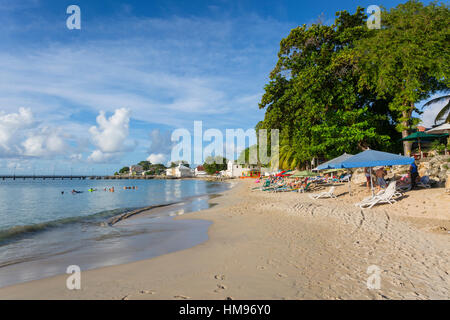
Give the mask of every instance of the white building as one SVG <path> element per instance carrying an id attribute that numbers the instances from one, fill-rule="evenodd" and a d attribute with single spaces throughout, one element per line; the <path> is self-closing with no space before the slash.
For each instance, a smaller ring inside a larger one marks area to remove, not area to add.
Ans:
<path id="1" fill-rule="evenodd" d="M 195 176 L 203 176 L 207 175 L 207 172 L 205 171 L 203 166 L 197 166 L 195 169 Z"/>
<path id="2" fill-rule="evenodd" d="M 242 172 L 243 168 L 239 164 L 235 164 L 234 162 L 230 160 L 227 164 L 227 169 L 225 172 L 225 176 L 230 177 L 238 177 L 242 176 Z"/>
<path id="3" fill-rule="evenodd" d="M 239 177 L 243 176 L 243 173 L 246 173 L 246 175 L 251 171 L 255 170 L 259 170 L 259 167 L 256 165 L 251 165 L 244 167 L 230 160 L 227 164 L 227 169 L 225 172 L 225 176 L 230 177 Z"/>
<path id="4" fill-rule="evenodd" d="M 189 168 L 181 164 L 179 166 L 172 168 L 170 168 L 166 169 L 166 176 L 170 176 L 182 178 L 180 177 L 192 177 L 193 175 L 193 171 Z"/>
<path id="5" fill-rule="evenodd" d="M 129 167 L 129 175 L 141 175 L 144 171 L 142 166 L 138 165 L 133 165 Z"/>

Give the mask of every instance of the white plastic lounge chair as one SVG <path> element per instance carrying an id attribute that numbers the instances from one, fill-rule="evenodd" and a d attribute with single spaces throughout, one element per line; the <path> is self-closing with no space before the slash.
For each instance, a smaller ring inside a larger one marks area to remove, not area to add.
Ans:
<path id="1" fill-rule="evenodd" d="M 336 198 L 336 195 L 334 193 L 335 189 L 334 185 L 333 187 L 331 187 L 329 191 L 325 191 L 320 193 L 315 194 L 311 194 L 308 196 L 312 199 L 316 200 L 316 199 L 329 197 L 330 198 Z"/>
<path id="2" fill-rule="evenodd" d="M 390 183 L 388 187 L 384 192 L 379 195 L 377 195 L 365 202 L 358 205 L 362 209 L 366 207 L 370 209 L 371 208 L 376 204 L 387 203 L 392 204 L 396 202 L 395 198 L 402 194 L 396 191 L 396 182 L 394 181 Z"/>
<path id="3" fill-rule="evenodd" d="M 404 185 L 400 185 L 396 187 L 397 191 L 403 192 L 410 191 L 412 187 L 411 184 L 402 184 Z"/>

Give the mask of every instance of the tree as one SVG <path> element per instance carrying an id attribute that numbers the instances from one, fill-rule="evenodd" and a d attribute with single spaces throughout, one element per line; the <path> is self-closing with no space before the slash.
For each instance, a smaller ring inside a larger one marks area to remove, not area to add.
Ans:
<path id="1" fill-rule="evenodd" d="M 359 89 L 358 84 L 363 71 L 358 64 L 357 57 L 358 52 L 355 48 L 356 41 L 372 36 L 366 26 L 364 9 L 358 7 L 356 13 L 352 15 L 345 11 L 339 12 L 333 26 L 314 24 L 309 27 L 305 25 L 293 29 L 287 37 L 281 41 L 277 64 L 271 74 L 259 107 L 266 109 L 264 120 L 257 125 L 257 129 L 280 129 L 280 168 L 289 169 L 308 165 L 313 158 L 321 157 L 330 158 L 340 155 L 344 152 L 351 153 L 370 147 L 385 150 L 392 147 L 392 140 L 396 138 L 394 127 L 386 98 L 379 98 L 371 90 Z"/>
<path id="2" fill-rule="evenodd" d="M 357 45 L 359 65 L 365 70 L 362 74 L 359 84 L 360 88 L 371 90 L 377 93 L 378 97 L 390 99 L 389 107 L 395 118 L 397 129 L 405 137 L 410 134 L 410 129 L 418 123 L 418 119 L 413 116 L 413 112 L 419 112 L 415 106 L 415 103 L 427 98 L 432 94 L 449 86 L 448 82 L 450 53 L 449 46 L 449 24 L 450 18 L 448 6 L 443 4 L 439 5 L 433 2 L 426 6 L 415 0 L 411 0 L 388 11 L 384 10 L 381 15 L 382 30 L 371 30 L 371 36 L 360 40 Z M 411 142 L 404 141 L 404 155 L 410 154 L 411 148 Z"/>
<path id="3" fill-rule="evenodd" d="M 221 156 L 218 156 L 214 157 L 210 156 L 205 159 L 205 164 L 204 162 L 203 166 L 205 170 L 208 174 L 214 174 L 223 170 L 227 170 L 227 159 Z"/>
<path id="4" fill-rule="evenodd" d="M 450 123 L 450 95 L 445 95 L 431 100 L 424 104 L 424 107 L 427 107 L 433 104 L 443 101 L 447 100 L 447 102 L 444 106 L 435 117 L 435 124 L 436 124 L 441 121 L 445 123 Z"/>
<path id="5" fill-rule="evenodd" d="M 123 174 L 128 173 L 130 169 L 128 168 L 130 167 L 126 166 L 124 167 L 118 171 L 120 172 L 118 173 Z"/>
<path id="6" fill-rule="evenodd" d="M 142 166 L 144 171 L 145 171 L 149 170 L 151 163 L 150 161 L 141 161 L 137 164 L 141 166 Z"/>
<path id="7" fill-rule="evenodd" d="M 183 160 L 176 160 L 178 161 L 171 162 L 170 167 L 171 168 L 177 167 L 178 165 L 182 164 L 183 166 L 190 167 L 190 165 L 187 161 Z"/>

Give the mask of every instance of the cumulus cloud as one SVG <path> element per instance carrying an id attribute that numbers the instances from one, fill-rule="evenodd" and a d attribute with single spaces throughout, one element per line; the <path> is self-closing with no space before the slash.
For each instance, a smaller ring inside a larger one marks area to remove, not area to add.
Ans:
<path id="1" fill-rule="evenodd" d="M 147 158 L 146 160 L 151 162 L 153 164 L 160 164 L 164 163 L 166 159 L 166 155 L 159 153 L 157 154 L 150 154 Z"/>
<path id="2" fill-rule="evenodd" d="M 20 108 L 18 113 L 13 113 L 5 114 L 4 112 L 0 112 L 0 148 L 4 154 L 12 154 L 21 152 L 17 145 L 17 140 L 20 140 L 21 130 L 31 127 L 35 124 L 35 121 L 32 113 L 30 109 Z"/>
<path id="3" fill-rule="evenodd" d="M 22 144 L 24 148 L 23 154 L 26 156 L 39 157 L 43 157 L 53 155 L 62 154 L 66 151 L 68 147 L 66 143 L 59 130 L 52 129 L 47 127 L 45 127 L 29 136 Z"/>
<path id="4" fill-rule="evenodd" d="M 20 108 L 18 112 L 8 113 L 0 112 L 0 156 L 7 157 L 47 157 L 66 154 L 71 148 L 66 144 L 66 138 L 70 138 L 63 134 L 61 130 L 57 128 L 52 128 L 47 126 L 41 127 L 39 122 L 35 118 L 32 111 L 26 108 Z"/>
<path id="5" fill-rule="evenodd" d="M 170 156 L 172 148 L 175 144 L 171 139 L 171 133 L 168 131 L 160 131 L 159 129 L 155 129 L 150 132 L 150 136 L 151 144 L 148 150 L 149 155 L 146 161 L 150 161 L 152 163 L 164 163 Z"/>
<path id="6" fill-rule="evenodd" d="M 132 150 L 136 144 L 128 140 L 129 132 L 129 124 L 131 112 L 129 109 L 124 108 L 116 109 L 113 115 L 107 118 L 104 111 L 100 111 L 100 112 L 96 119 L 98 126 L 92 126 L 89 130 L 93 144 L 97 147 L 87 159 L 94 162 L 105 162 L 126 151 Z"/>

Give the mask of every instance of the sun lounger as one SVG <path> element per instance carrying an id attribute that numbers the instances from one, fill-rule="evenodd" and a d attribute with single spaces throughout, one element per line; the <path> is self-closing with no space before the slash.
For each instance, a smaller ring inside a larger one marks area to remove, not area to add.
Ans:
<path id="1" fill-rule="evenodd" d="M 339 179 L 340 182 L 349 182 L 351 178 L 351 174 L 348 174 Z"/>
<path id="2" fill-rule="evenodd" d="M 427 188 L 431 188 L 430 181 L 429 177 L 427 176 L 423 176 L 417 184 L 417 187 Z"/>
<path id="3" fill-rule="evenodd" d="M 329 191 L 323 192 L 317 194 L 313 194 L 309 195 L 310 198 L 315 200 L 321 198 L 336 198 L 336 195 L 334 193 L 335 189 L 334 185 L 333 187 L 331 187 Z"/>
<path id="4" fill-rule="evenodd" d="M 361 202 L 357 204 L 361 209 L 366 208 L 371 208 L 376 204 L 388 203 L 391 204 L 395 203 L 396 201 L 395 199 L 402 195 L 402 194 L 397 191 L 396 190 L 396 182 L 394 181 L 389 184 L 389 185 L 384 192 L 380 193 L 371 198 L 367 198 Z"/>

